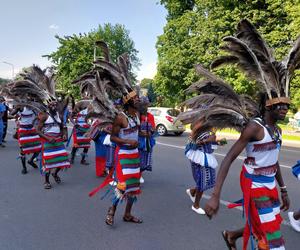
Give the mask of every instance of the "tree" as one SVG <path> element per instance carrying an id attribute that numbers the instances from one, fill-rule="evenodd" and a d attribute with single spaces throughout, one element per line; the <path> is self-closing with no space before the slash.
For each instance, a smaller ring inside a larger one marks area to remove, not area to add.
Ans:
<path id="1" fill-rule="evenodd" d="M 135 80 L 135 76 L 133 72 L 140 64 L 140 60 L 137 56 L 138 51 L 135 48 L 133 40 L 129 37 L 129 31 L 122 25 L 118 24 L 114 25 L 108 24 L 104 24 L 103 26 L 99 25 L 97 29 L 93 30 L 86 34 L 73 34 L 72 36 L 56 37 L 59 43 L 58 49 L 49 55 L 44 55 L 55 64 L 57 72 L 57 80 L 59 89 L 68 93 L 72 93 L 75 97 L 79 98 L 79 91 L 78 87 L 71 84 L 74 80 L 82 74 L 91 69 L 93 60 L 94 46 L 95 41 L 102 40 L 106 42 L 110 49 L 112 60 L 115 62 L 118 56 L 124 53 L 128 53 L 131 61 L 131 75 L 134 82 Z M 97 51 L 98 55 L 99 51 Z"/>
<path id="2" fill-rule="evenodd" d="M 149 78 L 145 78 L 141 80 L 140 87 L 143 88 L 148 88 L 150 83 L 153 83 L 154 80 Z"/>
<path id="3" fill-rule="evenodd" d="M 160 3 L 165 6 L 168 11 L 168 14 L 167 19 L 173 19 L 178 17 L 182 15 L 186 11 L 191 10 L 194 8 L 195 2 L 194 0 L 180 0 L 182 1 L 174 0 L 161 0 Z"/>
<path id="4" fill-rule="evenodd" d="M 156 45 L 158 53 L 158 70 L 155 80 L 155 88 L 158 93 L 166 98 L 172 103 L 176 104 L 181 102 L 186 99 L 184 91 L 190 84 L 199 79 L 194 70 L 194 65 L 200 63 L 207 67 L 218 56 L 222 54 L 220 47 L 222 44 L 222 38 L 228 35 L 233 35 L 237 24 L 242 18 L 247 18 L 255 25 L 267 41 L 271 47 L 276 48 L 276 59 L 281 60 L 287 53 L 290 48 L 290 41 L 294 41 L 297 36 L 300 19 L 299 9 L 300 5 L 299 1 L 293 0 L 282 1 L 276 0 L 245 0 L 241 1 L 237 0 L 195 0 L 192 8 L 181 9 L 185 6 L 179 4 L 185 1 L 175 0 L 166 0 L 161 2 L 168 10 L 168 21 L 164 29 L 164 33 L 159 37 Z M 256 92 L 255 84 L 251 82 L 233 66 L 227 66 L 217 70 L 216 73 L 232 85 L 237 92 L 252 95 Z M 292 82 L 292 96 L 294 105 L 300 105 L 300 100 L 295 95 L 300 96 L 297 90 L 300 78 L 297 75 Z"/>
<path id="5" fill-rule="evenodd" d="M 157 96 L 156 95 L 156 94 L 153 87 L 153 84 L 154 83 L 150 82 L 147 88 L 147 96 L 149 100 L 152 104 L 153 105 L 155 105 Z"/>
<path id="6" fill-rule="evenodd" d="M 1 78 L 0 76 L 0 86 L 5 84 L 9 82 L 9 80 L 4 78 Z"/>

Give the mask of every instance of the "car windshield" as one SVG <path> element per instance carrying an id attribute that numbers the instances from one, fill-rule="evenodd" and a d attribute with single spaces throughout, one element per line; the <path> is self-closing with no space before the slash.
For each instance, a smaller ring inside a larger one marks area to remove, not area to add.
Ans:
<path id="1" fill-rule="evenodd" d="M 180 111 L 175 109 L 171 109 L 167 111 L 167 114 L 173 117 L 177 117 L 179 115 Z"/>

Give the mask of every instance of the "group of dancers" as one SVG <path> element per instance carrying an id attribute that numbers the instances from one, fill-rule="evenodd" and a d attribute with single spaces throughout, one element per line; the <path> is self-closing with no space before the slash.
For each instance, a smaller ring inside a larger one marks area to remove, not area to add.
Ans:
<path id="1" fill-rule="evenodd" d="M 277 125 L 278 121 L 284 120 L 290 106 L 290 82 L 295 70 L 300 66 L 300 41 L 299 37 L 285 61 L 276 61 L 273 52 L 253 25 L 247 20 L 241 20 L 238 25 L 236 35 L 223 38 L 226 44 L 223 48 L 228 54 L 216 59 L 211 65 L 211 70 L 223 64 L 235 64 L 248 78 L 257 84 L 257 92 L 255 96 L 238 95 L 230 85 L 199 64 L 195 69 L 204 79 L 191 85 L 186 92 L 196 94 L 182 104 L 189 109 L 177 117 L 185 124 L 191 124 L 192 131 L 185 152 L 186 157 L 190 160 L 192 172 L 196 186 L 185 191 L 193 202 L 192 210 L 199 214 L 206 214 L 210 219 L 218 212 L 222 187 L 231 165 L 241 152 L 246 148 L 246 157 L 243 164 L 240 179 L 243 196 L 241 200 L 229 206 L 233 207 L 240 205 L 244 207 L 246 222 L 244 227 L 235 231 L 224 230 L 222 234 L 228 249 L 236 249 L 236 239 L 244 237 L 243 250 L 247 249 L 249 238 L 251 243 L 251 248 L 279 250 L 285 249 L 280 227 L 282 220 L 279 210 L 289 210 L 290 203 L 286 184 L 282 176 L 278 159 L 282 141 L 281 130 Z M 126 200 L 126 206 L 123 218 L 124 222 L 142 223 L 141 219 L 132 215 L 131 210 L 136 198 L 140 193 L 141 171 L 152 170 L 152 150 L 155 144 L 155 123 L 152 115 L 147 112 L 148 100 L 140 97 L 134 89 L 129 72 L 129 58 L 127 54 L 121 55 L 116 62 L 112 62 L 106 42 L 98 41 L 94 50 L 101 49 L 103 57 L 94 57 L 93 68 L 74 81 L 79 87 L 84 98 L 72 111 L 71 119 L 74 126 L 72 131 L 73 143 L 70 160 L 64 143 L 69 140 L 66 134 L 66 120 L 64 116 L 67 105 L 65 101 L 56 99 L 53 84 L 53 77 L 33 65 L 31 72 L 25 72 L 23 80 L 14 82 L 7 87 L 6 93 L 16 101 L 21 108 L 12 112 L 19 113 L 18 130 L 18 139 L 21 151 L 20 156 L 23 168 L 22 173 L 27 173 L 25 155 L 33 154 L 27 163 L 36 168 L 35 159 L 41 153 L 42 172 L 45 176 L 44 188 L 52 188 L 49 179 L 50 173 L 58 184 L 61 180 L 57 173 L 62 169 L 70 167 L 70 161 L 74 164 L 77 148 L 84 148 L 80 163 L 84 165 L 89 164 L 86 157 L 90 146 L 91 140 L 95 140 L 96 158 L 96 176 L 107 176 L 100 186 L 91 191 L 90 197 L 110 183 L 115 183 L 113 199 L 105 219 L 106 224 L 112 226 L 117 206 L 122 200 Z M 215 148 L 226 143 L 226 140 L 216 140 L 215 130 L 231 127 L 241 132 L 240 137 L 225 156 L 216 175 L 217 162 L 213 154 Z M 300 212 L 289 212 L 289 218 L 294 229 L 300 232 Z M 213 188 L 213 194 L 203 209 L 199 206 L 203 192 Z M 279 185 L 280 195 L 276 189 Z"/>

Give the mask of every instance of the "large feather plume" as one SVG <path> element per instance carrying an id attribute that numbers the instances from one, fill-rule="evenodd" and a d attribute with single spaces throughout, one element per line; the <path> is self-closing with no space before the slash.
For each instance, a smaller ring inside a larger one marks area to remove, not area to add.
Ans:
<path id="1" fill-rule="evenodd" d="M 235 37 L 230 36 L 223 39 L 227 44 L 221 48 L 230 54 L 216 59 L 211 65 L 211 68 L 215 68 L 224 64 L 237 64 L 242 71 L 251 79 L 256 81 L 259 85 L 268 95 L 269 99 L 273 99 L 272 92 L 276 92 L 278 97 L 284 96 L 289 97 L 290 80 L 291 80 L 295 70 L 299 68 L 300 64 L 300 38 L 298 38 L 286 59 L 281 62 L 276 61 L 272 50 L 254 26 L 247 20 L 241 20 L 238 25 Z"/>
<path id="2" fill-rule="evenodd" d="M 201 131 L 214 127 L 215 129 L 232 128 L 241 131 L 252 117 L 256 117 L 259 113 L 256 103 L 246 96 L 240 96 L 236 94 L 230 85 L 219 78 L 199 64 L 197 64 L 196 71 L 205 79 L 191 85 L 188 89 L 188 92 L 192 93 L 193 92 L 199 94 L 181 104 L 191 110 L 180 113 L 177 119 L 181 120 L 185 124 L 193 124 L 199 121 L 204 121 L 201 127 Z"/>
<path id="3" fill-rule="evenodd" d="M 99 41 L 94 44 L 103 51 L 103 57 L 98 57 L 95 55 L 94 67 L 91 71 L 87 72 L 74 81 L 73 83 L 80 85 L 81 95 L 87 96 L 93 100 L 91 103 L 92 108 L 87 116 L 90 118 L 96 118 L 100 119 L 102 124 L 112 123 L 118 112 L 114 106 L 112 100 L 113 99 L 119 98 L 133 90 L 130 80 L 129 73 L 129 58 L 127 54 L 123 54 L 117 58 L 117 63 L 112 63 L 109 49 L 106 43 L 102 41 Z"/>

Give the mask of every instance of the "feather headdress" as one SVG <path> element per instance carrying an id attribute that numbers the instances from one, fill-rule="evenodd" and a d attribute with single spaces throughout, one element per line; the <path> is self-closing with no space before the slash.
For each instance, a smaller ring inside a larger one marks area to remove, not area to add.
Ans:
<path id="1" fill-rule="evenodd" d="M 197 93 L 198 95 L 181 104 L 191 110 L 180 113 L 177 119 L 181 120 L 185 124 L 194 124 L 201 120 L 202 122 L 201 130 L 205 131 L 206 129 L 213 128 L 219 129 L 228 128 L 232 128 L 240 131 L 244 128 L 248 121 L 259 114 L 259 110 L 257 104 L 249 97 L 236 94 L 230 85 L 219 78 L 199 64 L 195 66 L 197 73 L 204 77 L 204 80 L 192 84 L 186 91 L 190 93 Z"/>
<path id="2" fill-rule="evenodd" d="M 55 74 L 53 68 L 47 68 L 43 70 L 39 67 L 34 65 L 19 75 L 23 78 L 11 83 L 9 86 L 8 92 L 18 105 L 22 106 L 26 106 L 38 111 L 39 112 L 47 112 L 48 110 L 47 104 L 52 101 L 56 101 L 59 103 L 57 108 L 59 112 L 63 112 L 69 102 L 69 98 L 62 98 L 59 102 L 56 98 L 55 93 Z"/>
<path id="3" fill-rule="evenodd" d="M 256 82 L 263 92 L 267 93 L 268 99 L 265 106 L 270 106 L 279 103 L 290 103 L 289 93 L 290 83 L 296 69 L 299 69 L 300 63 L 300 38 L 299 36 L 287 57 L 282 61 L 276 61 L 273 54 L 273 50 L 269 48 L 266 42 L 257 30 L 247 19 L 240 21 L 237 27 L 237 31 L 235 36 L 228 36 L 223 39 L 227 44 L 221 48 L 230 54 L 230 55 L 220 57 L 211 64 L 212 69 L 224 64 L 237 64 L 240 69 L 251 79 L 256 81 Z M 271 94 L 276 92 L 276 96 Z"/>
<path id="4" fill-rule="evenodd" d="M 85 73 L 72 83 L 79 85 L 82 94 L 93 99 L 91 103 L 92 109 L 87 116 L 93 118 L 98 118 L 101 120 L 101 124 L 112 123 L 118 111 L 114 106 L 112 99 L 123 97 L 123 103 L 125 103 L 136 94 L 133 90 L 133 88 L 130 82 L 129 71 L 129 58 L 126 53 L 118 57 L 117 63 L 114 64 L 111 60 L 109 49 L 106 43 L 102 41 L 95 42 L 94 65 L 92 70 Z M 103 58 L 97 58 L 96 53 L 96 48 L 100 47 L 103 53 Z"/>

